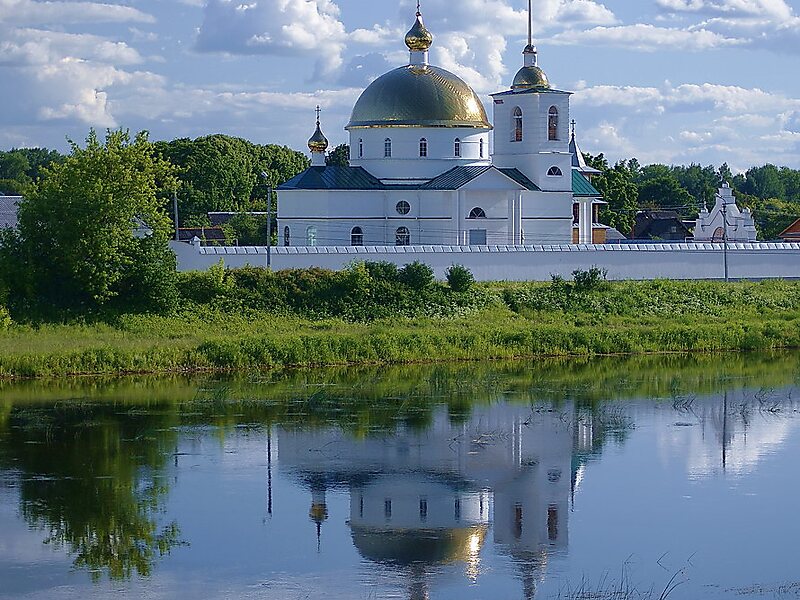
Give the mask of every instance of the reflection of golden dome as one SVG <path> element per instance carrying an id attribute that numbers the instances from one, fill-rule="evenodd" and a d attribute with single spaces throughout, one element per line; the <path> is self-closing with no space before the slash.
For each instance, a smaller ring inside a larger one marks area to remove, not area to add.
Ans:
<path id="1" fill-rule="evenodd" d="M 308 141 L 308 146 L 312 153 L 323 153 L 327 150 L 329 143 L 325 136 L 322 133 L 319 122 L 317 123 L 316 131 Z"/>
<path id="2" fill-rule="evenodd" d="M 522 67 L 514 77 L 514 82 L 511 86 L 511 89 L 518 90 L 528 90 L 532 89 L 545 90 L 550 90 L 550 83 L 547 79 L 547 75 L 539 67 L 533 66 L 527 67 Z"/>
<path id="3" fill-rule="evenodd" d="M 372 127 L 458 127 L 491 129 L 484 107 L 475 92 L 459 77 L 443 69 L 428 65 L 409 65 L 392 70 L 372 82 L 361 95 L 355 105 L 347 128 Z"/>
<path id="4" fill-rule="evenodd" d="M 320 503 L 312 503 L 312 505 L 309 512 L 309 516 L 312 521 L 319 524 L 327 520 L 328 512 L 326 504 Z"/>
<path id="5" fill-rule="evenodd" d="M 448 529 L 382 529 L 351 525 L 353 541 L 360 554 L 365 558 L 377 562 L 390 562 L 402 565 L 421 563 L 430 565 L 457 562 L 468 562 L 478 554 L 486 536 L 487 529 L 486 525 Z"/>
<path id="6" fill-rule="evenodd" d="M 405 37 L 405 43 L 411 51 L 423 52 L 428 50 L 432 44 L 433 40 L 433 36 L 425 27 L 420 13 L 417 13 L 416 20 L 414 24 Z"/>
<path id="7" fill-rule="evenodd" d="M 546 75 L 539 66 L 523 66 L 517 73 L 512 84 L 512 89 L 550 89 L 550 84 Z"/>

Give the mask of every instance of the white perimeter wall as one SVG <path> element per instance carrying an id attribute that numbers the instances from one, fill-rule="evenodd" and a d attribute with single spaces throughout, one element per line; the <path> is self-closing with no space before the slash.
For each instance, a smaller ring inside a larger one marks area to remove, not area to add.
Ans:
<path id="1" fill-rule="evenodd" d="M 274 270 L 313 267 L 340 269 L 355 261 L 388 261 L 401 266 L 414 261 L 424 262 L 432 267 L 439 278 L 443 278 L 446 268 L 456 264 L 468 267 L 478 281 L 509 280 L 549 280 L 554 273 L 569 278 L 574 270 L 596 266 L 608 270 L 608 278 L 613 280 L 666 278 L 673 279 L 720 279 L 724 277 L 723 261 L 724 253 L 722 244 L 701 243 L 697 244 L 667 244 L 520 246 L 437 246 L 293 247 L 279 247 L 271 249 L 271 265 Z M 766 278 L 800 278 L 800 243 L 730 243 L 728 247 L 729 277 L 734 278 L 753 279 Z M 266 266 L 266 247 L 201 247 L 181 242 L 170 242 L 177 255 L 179 271 L 204 270 L 222 260 L 227 267 Z"/>

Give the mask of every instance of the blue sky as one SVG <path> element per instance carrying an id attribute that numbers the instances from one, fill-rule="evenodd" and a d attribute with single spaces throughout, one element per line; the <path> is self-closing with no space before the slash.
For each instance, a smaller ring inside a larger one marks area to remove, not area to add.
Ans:
<path id="1" fill-rule="evenodd" d="M 313 127 L 315 104 L 323 106 L 323 128 L 333 145 L 347 141 L 343 128 L 358 94 L 371 79 L 408 60 L 402 37 L 413 21 L 414 5 L 410 0 L 137 0 L 126 1 L 0 0 L 0 75 L 3 109 L 0 113 L 0 148 L 41 145 L 66 149 L 66 136 L 81 141 L 90 128 L 122 127 L 149 130 L 155 140 L 222 132 L 262 143 L 279 143 L 303 150 Z M 800 169 L 800 10 L 785 0 L 534 0 L 534 33 L 542 65 L 555 87 L 574 91 L 572 105 L 583 149 L 615 159 L 636 156 L 642 162 L 729 164 L 736 170 L 771 162 Z M 489 104 L 487 94 L 507 89 L 521 62 L 526 33 L 526 0 L 422 0 L 426 24 L 435 36 L 430 61 L 463 77 Z"/>

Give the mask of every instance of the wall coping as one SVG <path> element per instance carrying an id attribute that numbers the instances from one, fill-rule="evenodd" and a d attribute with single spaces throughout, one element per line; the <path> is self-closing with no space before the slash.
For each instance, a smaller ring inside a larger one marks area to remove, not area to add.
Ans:
<path id="1" fill-rule="evenodd" d="M 437 254 L 524 253 L 559 252 L 580 252 L 584 253 L 607 252 L 723 252 L 725 244 L 720 243 L 650 243 L 646 244 L 572 244 L 550 245 L 499 245 L 477 246 L 424 245 L 416 246 L 319 246 L 315 247 L 301 246 L 279 246 L 271 248 L 271 253 L 277 255 L 316 255 L 325 254 L 350 255 L 367 259 L 376 254 L 410 254 L 414 255 Z M 800 251 L 800 243 L 756 242 L 729 242 L 727 252 L 775 252 Z M 199 246 L 198 253 L 202 255 L 264 255 L 268 252 L 266 246 Z"/>

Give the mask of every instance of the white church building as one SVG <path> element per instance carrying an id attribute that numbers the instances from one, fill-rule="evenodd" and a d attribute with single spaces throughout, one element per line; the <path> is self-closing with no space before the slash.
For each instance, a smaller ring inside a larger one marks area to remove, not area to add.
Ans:
<path id="1" fill-rule="evenodd" d="M 529 25 L 529 42 L 523 52 L 524 64 L 517 73 L 510 89 L 493 95 L 493 119 L 491 123 L 477 94 L 459 77 L 429 63 L 428 52 L 433 40 L 418 10 L 415 23 L 404 39 L 410 53 L 409 63 L 380 76 L 367 87 L 356 102 L 348 125 L 350 152 L 349 166 L 326 166 L 325 155 L 329 143 L 318 126 L 309 143 L 313 165 L 278 188 L 280 246 L 404 246 L 445 245 L 464 246 L 593 243 L 593 206 L 603 202 L 590 180 L 593 169 L 587 167 L 570 130 L 570 93 L 553 88 L 539 64 Z"/>

